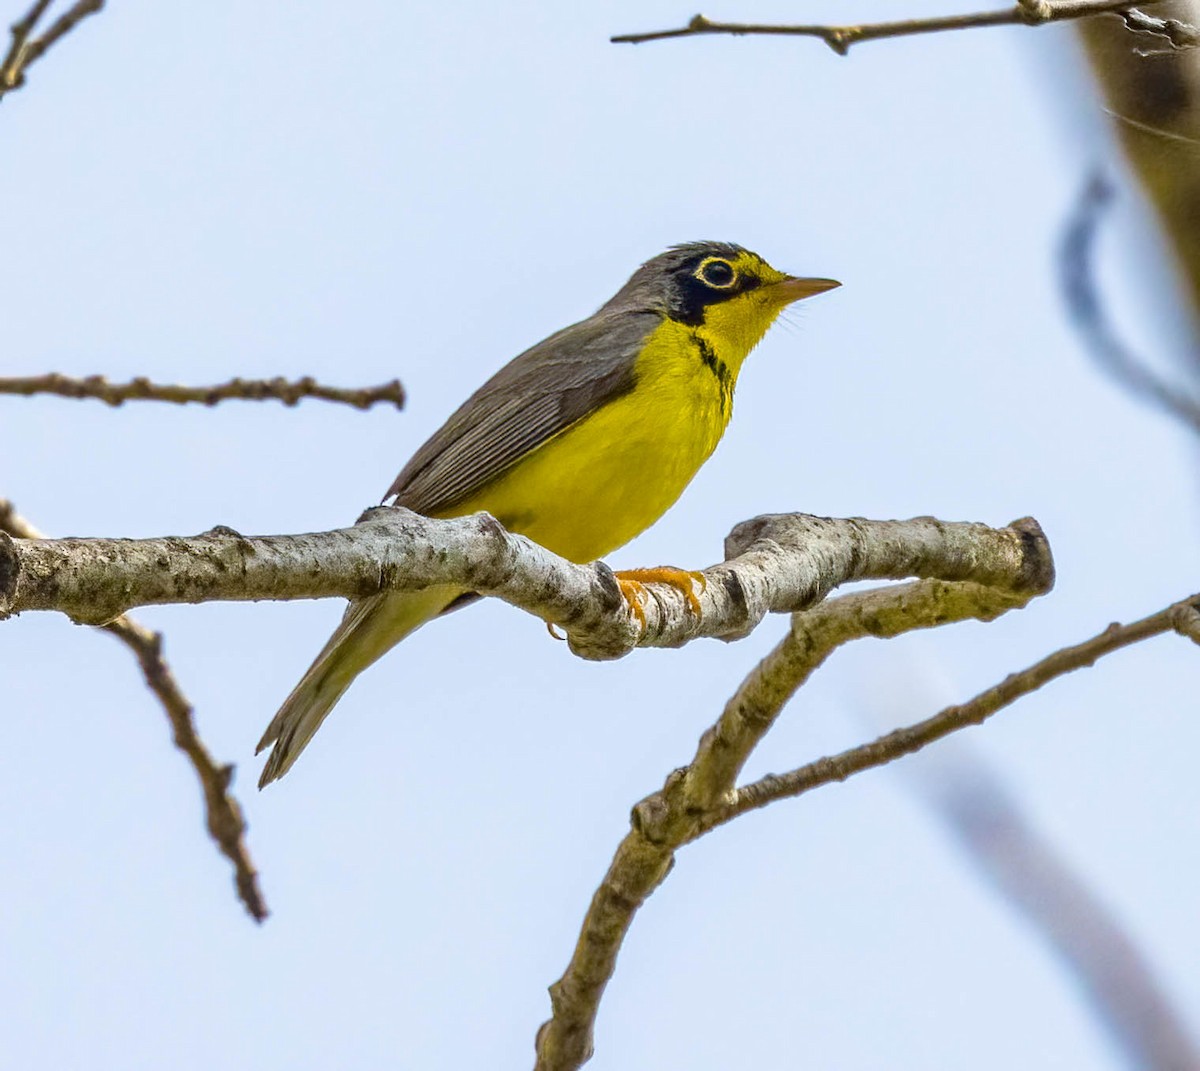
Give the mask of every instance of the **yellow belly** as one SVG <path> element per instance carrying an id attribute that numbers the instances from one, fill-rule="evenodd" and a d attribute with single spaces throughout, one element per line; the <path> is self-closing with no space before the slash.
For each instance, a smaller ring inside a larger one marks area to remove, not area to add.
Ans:
<path id="1" fill-rule="evenodd" d="M 668 320 L 651 334 L 635 366 L 636 387 L 558 434 L 481 491 L 442 515 L 461 515 L 486 509 L 511 531 L 521 533 L 573 562 L 588 562 L 607 555 L 653 524 L 677 499 L 716 446 L 729 420 L 733 380 L 723 385 L 701 357 L 688 328 Z"/>

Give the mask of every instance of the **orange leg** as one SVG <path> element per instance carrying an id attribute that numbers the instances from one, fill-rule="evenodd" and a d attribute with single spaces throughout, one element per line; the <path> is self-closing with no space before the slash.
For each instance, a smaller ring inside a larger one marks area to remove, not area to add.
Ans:
<path id="1" fill-rule="evenodd" d="M 706 587 L 706 579 L 702 573 L 684 570 L 672 567 L 649 568 L 617 571 L 615 575 L 622 593 L 642 628 L 645 624 L 644 602 L 649 597 L 644 585 L 648 583 L 663 583 L 680 591 L 684 596 L 691 611 L 699 617 L 702 608 L 694 590 L 695 585 L 699 585 L 702 593 Z"/>

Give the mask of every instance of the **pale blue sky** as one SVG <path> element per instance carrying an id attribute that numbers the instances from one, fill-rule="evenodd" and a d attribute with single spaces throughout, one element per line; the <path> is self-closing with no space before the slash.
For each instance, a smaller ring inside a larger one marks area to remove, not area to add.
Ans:
<path id="1" fill-rule="evenodd" d="M 707 39 L 633 48 L 607 44 L 609 33 L 674 24 L 694 13 L 687 0 L 632 4 L 114 3 L 46 59 L 0 109 L 3 371 L 66 371 L 205 383 L 237 375 L 311 375 L 351 386 L 401 377 L 411 396 L 405 413 L 229 403 L 212 411 L 0 398 L 0 493 L 53 534 L 138 535 L 196 532 L 220 523 L 259 533 L 340 527 L 377 500 L 413 449 L 490 373 L 524 347 L 599 306 L 641 261 L 679 240 L 734 239 L 791 272 L 835 276 L 846 284 L 774 329 L 745 369 L 728 438 L 669 517 L 611 560 L 620 565 L 713 563 L 732 524 L 762 511 L 1006 521 L 1031 512 L 1043 522 L 1058 556 L 1058 589 L 1023 612 L 987 626 L 973 624 L 837 654 L 787 712 L 747 772 L 785 769 L 863 738 L 867 689 L 920 689 L 962 698 L 1051 649 L 1184 596 L 1195 581 L 1195 459 L 1189 439 L 1097 376 L 1066 323 L 1053 276 L 1056 237 L 1097 146 L 1063 32 L 1006 30 L 865 45 L 842 60 L 813 41 Z M 696 738 L 785 623 L 771 620 L 746 642 L 643 652 L 605 666 L 576 661 L 535 620 L 490 602 L 424 629 L 358 682 L 286 781 L 259 795 L 253 743 L 342 611 L 334 602 L 148 610 L 217 757 L 233 762 L 272 919 L 257 929 L 234 902 L 227 867 L 204 837 L 195 782 L 127 653 L 109 638 L 33 613 L 0 627 L 6 745 L 0 758 L 0 1002 L 8 1010 L 0 1066 L 81 1068 L 524 1068 L 589 899 L 637 801 L 691 755 Z M 599 1015 L 595 1069 L 720 1068 L 770 1061 L 820 1068 L 1119 1068 L 1078 993 L 1037 938 L 980 883 L 902 777 L 873 773 L 745 819 L 681 853 L 674 873 L 637 919 Z M 1200 680 L 1194 649 L 1165 637 L 1057 684 L 969 735 L 971 743 L 1129 928 L 1186 1010 L 1200 1006 L 1194 700 Z M 1146 283 L 1145 219 L 1127 193 L 1104 245 L 1104 277 L 1131 337 L 1162 354 L 1181 349 Z M 746 2 L 708 13 L 762 19 L 895 16 L 895 3 Z M 910 0 L 905 15 L 953 9 Z"/>

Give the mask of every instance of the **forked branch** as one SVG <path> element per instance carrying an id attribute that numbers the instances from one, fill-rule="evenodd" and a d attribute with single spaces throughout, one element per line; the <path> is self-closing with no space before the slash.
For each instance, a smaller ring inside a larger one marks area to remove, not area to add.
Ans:
<path id="1" fill-rule="evenodd" d="M 595 1018 L 620 948 L 638 909 L 668 875 L 677 849 L 743 813 L 895 760 L 959 729 L 976 724 L 1044 684 L 1120 648 L 1171 630 L 1200 643 L 1200 596 L 1194 596 L 1131 625 L 1114 625 L 1086 642 L 1057 652 L 968 702 L 857 748 L 735 790 L 733 782 L 750 752 L 775 721 L 788 700 L 835 648 L 865 636 L 885 637 L 968 618 L 988 619 L 1026 602 L 1033 594 L 991 589 L 969 582 L 951 584 L 928 580 L 902 586 L 847 595 L 794 615 L 789 634 L 747 677 L 714 726 L 703 735 L 692 763 L 670 775 L 662 789 L 640 802 L 633 810 L 631 825 L 588 909 L 573 956 L 563 977 L 550 988 L 553 1016 L 538 1030 L 536 1071 L 569 1071 L 590 1059 Z"/>
<path id="2" fill-rule="evenodd" d="M 34 32 L 53 0 L 36 0 L 25 15 L 12 25 L 10 47 L 0 63 L 0 100 L 6 94 L 24 84 L 26 70 L 44 55 L 54 44 L 73 30 L 86 18 L 102 9 L 105 0 L 78 0 L 53 22 L 44 33 L 34 37 Z"/>

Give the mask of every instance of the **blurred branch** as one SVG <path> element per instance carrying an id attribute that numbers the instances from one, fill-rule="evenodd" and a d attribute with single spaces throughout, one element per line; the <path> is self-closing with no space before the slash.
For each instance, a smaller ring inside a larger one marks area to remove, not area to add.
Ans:
<path id="1" fill-rule="evenodd" d="M 101 627 L 115 636 L 130 649 L 138 661 L 147 685 L 159 700 L 172 726 L 174 743 L 188 757 L 200 782 L 205 802 L 207 829 L 220 850 L 233 866 L 238 894 L 247 911 L 258 923 L 266 919 L 268 911 L 258 886 L 257 874 L 243 840 L 246 827 L 239 804 L 229 791 L 234 769 L 232 765 L 218 765 L 200 739 L 193 721 L 193 709 L 186 699 L 162 655 L 162 635 L 148 629 L 126 616 L 121 616 Z M 10 501 L 0 498 L 0 531 L 20 540 L 40 540 L 46 538 L 35 527 L 18 514 Z"/>
<path id="2" fill-rule="evenodd" d="M 864 579 L 903 579 L 916 576 L 965 581 L 1027 593 L 1047 591 L 1054 577 L 1050 549 L 1036 521 L 1026 518 L 1002 529 L 922 518 L 905 521 L 836 520 L 799 514 L 767 515 L 738 525 L 726 540 L 727 561 L 706 570 L 700 598 L 663 583 L 646 583 L 647 600 L 635 609 L 623 596 L 616 577 L 603 562 L 576 565 L 505 529 L 486 513 L 445 520 L 430 519 L 396 506 L 370 509 L 353 528 L 295 536 L 244 537 L 223 526 L 198 536 L 135 540 L 69 539 L 13 542 L 0 534 L 0 618 L 28 610 L 57 610 L 82 623 L 101 624 L 135 606 L 229 600 L 362 597 L 388 590 L 419 590 L 437 583 L 500 598 L 564 629 L 574 653 L 592 659 L 618 658 L 638 647 L 678 646 L 702 636 L 736 639 L 749 633 L 770 612 L 790 612 L 813 605 L 842 583 Z"/>
<path id="3" fill-rule="evenodd" d="M 676 850 L 719 823 L 743 764 L 796 691 L 838 646 L 865 636 L 892 637 L 906 632 L 969 619 L 990 620 L 1049 589 L 1053 576 L 1049 569 L 1035 588 L 924 580 L 895 587 L 845 595 L 795 615 L 788 635 L 748 676 L 714 725 L 703 734 L 691 764 L 670 774 L 663 788 L 633 807 L 630 832 L 623 839 L 587 912 L 573 956 L 563 976 L 550 989 L 553 1017 L 538 1030 L 537 1071 L 559 1071 L 578 1067 L 592 1056 L 594 1022 L 603 992 L 614 971 L 618 952 L 638 909 L 669 874 Z"/>
<path id="4" fill-rule="evenodd" d="M 1182 388 L 1171 385 L 1149 368 L 1128 349 L 1106 317 L 1104 304 L 1097 291 L 1094 278 L 1094 245 L 1104 213 L 1113 196 L 1113 189 L 1102 175 L 1096 173 L 1081 192 L 1078 206 L 1065 231 L 1060 256 L 1061 281 L 1068 310 L 1087 343 L 1087 350 L 1104 370 L 1136 396 L 1160 408 L 1196 432 L 1200 432 L 1200 400 Z"/>
<path id="5" fill-rule="evenodd" d="M 78 378 L 52 373 L 47 375 L 28 377 L 0 377 L 0 394 L 27 396 L 46 394 L 75 399 L 90 398 L 101 400 L 111 406 L 118 406 L 129 400 L 150 400 L 179 404 L 200 404 L 212 406 L 229 399 L 256 400 L 278 400 L 294 407 L 302 398 L 315 398 L 366 409 L 378 403 L 388 402 L 402 409 L 405 399 L 403 387 L 398 380 L 367 388 L 338 388 L 320 384 L 311 377 L 289 380 L 279 377 L 268 379 L 234 379 L 216 385 L 195 387 L 153 383 L 144 377 L 138 377 L 124 383 L 109 383 L 102 375 Z"/>
<path id="6" fill-rule="evenodd" d="M 25 71 L 42 57 L 49 48 L 71 31 L 88 16 L 101 11 L 105 0 L 79 0 L 69 8 L 40 37 L 31 36 L 53 0 L 36 0 L 25 16 L 11 26 L 11 45 L 0 66 L 0 100 L 9 92 L 25 84 Z"/>
<path id="7" fill-rule="evenodd" d="M 1194 1071 L 1200 1067 L 1200 1050 L 1189 1036 L 1181 1016 L 1164 993 L 1143 953 L 1109 910 L 1027 820 L 1019 808 L 982 764 L 957 754 L 952 768 L 939 778 L 922 769 L 921 793 L 960 841 L 969 858 L 1060 956 L 1094 1005 L 1098 1019 L 1124 1051 L 1130 1066 L 1155 1071 Z"/>
<path id="8" fill-rule="evenodd" d="M 780 25 L 718 22 L 698 13 L 683 27 L 662 31 L 622 34 L 609 39 L 614 43 L 642 43 L 656 40 L 714 34 L 797 36 L 818 38 L 840 55 L 846 55 L 853 45 L 866 41 L 986 27 L 1020 25 L 1034 26 L 1104 14 L 1125 14 L 1139 6 L 1149 6 L 1161 0 L 1147 0 L 1141 5 L 1125 0 L 1020 0 L 1012 8 L 953 16 L 840 26 L 813 24 Z M 1134 19 L 1129 29 L 1141 29 Z M 1152 32 L 1160 33 L 1156 25 Z"/>

